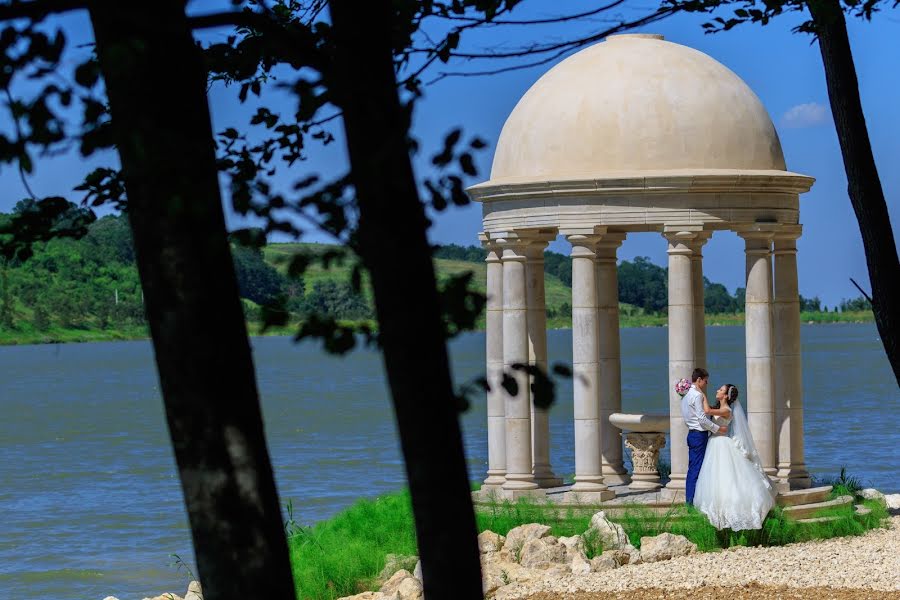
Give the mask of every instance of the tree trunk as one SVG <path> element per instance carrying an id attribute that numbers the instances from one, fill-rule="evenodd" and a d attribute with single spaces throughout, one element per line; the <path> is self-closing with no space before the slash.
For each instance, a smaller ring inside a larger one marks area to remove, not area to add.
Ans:
<path id="1" fill-rule="evenodd" d="M 89 5 L 128 196 L 128 211 L 165 408 L 192 533 L 199 574 L 206 600 L 261 598 L 294 598 L 294 588 L 278 498 L 266 445 L 252 359 L 227 237 L 218 184 L 211 122 L 206 99 L 206 74 L 186 20 L 183 0 L 144 2 L 93 0 Z"/>
<path id="2" fill-rule="evenodd" d="M 839 0 L 810 0 L 807 4 L 814 22 L 824 66 L 827 88 L 848 182 L 848 193 L 858 221 L 865 251 L 872 293 L 873 312 L 881 339 L 899 385 L 900 381 L 900 265 L 888 211 L 871 147 L 860 99 L 857 78 L 844 17 Z"/>
<path id="3" fill-rule="evenodd" d="M 334 40 L 334 65 L 328 79 L 342 109 L 359 210 L 359 243 L 361 258 L 370 272 L 387 376 L 390 385 L 412 499 L 426 596 L 429 600 L 482 598 L 482 593 L 475 521 L 460 429 L 442 326 L 433 262 L 426 235 L 428 223 L 417 190 L 407 144 L 408 121 L 399 100 L 392 56 L 392 2 L 385 0 L 372 0 L 360 3 L 349 0 L 330 1 Z"/>

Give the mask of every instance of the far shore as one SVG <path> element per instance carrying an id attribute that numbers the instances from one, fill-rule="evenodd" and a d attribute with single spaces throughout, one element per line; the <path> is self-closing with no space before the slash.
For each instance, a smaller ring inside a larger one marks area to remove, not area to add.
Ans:
<path id="1" fill-rule="evenodd" d="M 149 339 L 149 334 L 145 327 L 136 326 L 128 328 L 92 329 L 55 327 L 48 331 L 42 332 L 30 328 L 21 330 L 0 330 L 0 346 L 99 342 L 144 340 Z M 801 324 L 864 323 L 875 322 L 872 311 L 855 311 L 853 312 L 801 312 Z M 620 318 L 620 328 L 667 327 L 667 317 L 663 315 L 628 315 L 622 314 Z M 267 336 L 293 336 L 299 328 L 299 322 L 286 327 L 272 328 L 264 332 L 257 323 L 248 323 L 248 329 L 252 337 Z M 745 324 L 743 313 L 731 314 L 724 313 L 706 315 L 706 326 L 736 326 Z M 547 329 L 562 330 L 571 329 L 571 318 L 555 316 L 547 319 Z M 484 331 L 483 319 L 474 331 Z M 375 321 L 366 321 L 370 327 L 375 328 Z M 363 323 L 346 321 L 348 325 Z"/>

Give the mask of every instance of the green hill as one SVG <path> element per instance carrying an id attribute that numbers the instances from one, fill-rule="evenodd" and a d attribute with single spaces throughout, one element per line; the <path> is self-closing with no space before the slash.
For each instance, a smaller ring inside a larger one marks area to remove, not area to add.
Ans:
<path id="1" fill-rule="evenodd" d="M 148 335 L 143 310 L 143 297 L 136 268 L 130 230 L 124 216 L 106 216 L 92 224 L 83 239 L 56 239 L 36 245 L 33 257 L 25 261 L 0 261 L 0 344 L 135 339 Z M 326 269 L 319 260 L 313 260 L 300 278 L 287 277 L 288 264 L 296 254 L 317 255 L 334 254 L 340 248 L 323 244 L 275 243 L 258 250 L 233 245 L 232 252 L 241 297 L 252 333 L 258 333 L 260 306 L 282 302 L 291 314 L 291 331 L 307 314 L 326 314 L 345 321 L 370 321 L 374 319 L 371 291 L 363 278 L 361 295 L 354 292 L 351 283 L 353 262 L 332 261 Z M 667 271 L 642 257 L 631 261 L 619 262 L 620 324 L 624 326 L 665 325 Z M 545 289 L 549 328 L 571 327 L 571 258 L 549 251 L 545 255 Z M 485 293 L 486 267 L 482 248 L 449 245 L 435 249 L 435 266 L 439 283 L 466 272 L 474 273 L 471 285 L 477 292 Z M 732 295 L 721 284 L 705 281 L 707 322 L 711 324 L 742 324 L 743 289 Z M 818 299 L 803 300 L 808 311 L 802 317 L 805 322 L 869 321 L 873 318 L 863 299 L 843 302 L 841 313 L 820 310 Z M 403 269 L 402 258 L 398 258 L 398 268 Z"/>
<path id="2" fill-rule="evenodd" d="M 474 272 L 473 285 L 476 290 L 484 293 L 486 286 L 486 266 L 484 262 L 475 262 L 437 258 L 434 262 L 439 283 L 453 276 L 468 272 Z M 322 244 L 282 243 L 274 243 L 266 246 L 263 250 L 264 260 L 282 273 L 286 273 L 288 260 L 298 252 L 321 252 L 334 247 Z M 350 281 L 350 267 L 347 263 L 342 265 L 334 264 L 326 270 L 318 263 L 313 263 L 307 269 L 304 278 L 307 293 L 312 291 L 316 283 L 325 281 L 341 283 Z M 571 289 L 555 275 L 548 274 L 545 278 L 545 290 L 548 307 L 558 307 L 563 304 L 571 302 Z"/>
<path id="3" fill-rule="evenodd" d="M 571 288 L 553 273 L 545 272 L 545 295 L 548 312 L 548 325 L 553 328 L 570 327 Z M 458 259 L 436 258 L 434 262 L 439 283 L 446 282 L 450 277 L 473 271 L 472 288 L 481 293 L 486 293 L 486 264 L 481 260 L 475 261 Z M 272 243 L 263 249 L 265 261 L 284 274 L 287 270 L 287 263 L 293 255 L 299 252 L 310 253 L 324 252 L 335 247 L 322 244 L 282 243 Z M 349 282 L 351 268 L 348 264 L 338 265 L 333 263 L 327 271 L 318 262 L 309 266 L 304 276 L 305 291 L 309 294 L 313 292 L 317 283 L 327 282 L 338 284 Z M 624 318 L 633 320 L 639 318 L 647 324 L 665 324 L 665 318 L 649 315 L 642 309 L 627 303 L 619 303 Z M 366 298 L 371 298 L 371 291 L 365 286 Z"/>

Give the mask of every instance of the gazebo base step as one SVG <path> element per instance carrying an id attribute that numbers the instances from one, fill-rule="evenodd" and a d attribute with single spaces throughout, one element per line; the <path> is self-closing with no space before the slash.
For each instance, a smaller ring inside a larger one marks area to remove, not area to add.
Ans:
<path id="1" fill-rule="evenodd" d="M 784 508 L 784 513 L 786 517 L 797 520 L 807 519 L 822 510 L 849 506 L 853 504 L 853 496 L 841 496 L 832 500 L 821 502 L 791 506 Z"/>
<path id="2" fill-rule="evenodd" d="M 806 524 L 825 523 L 838 521 L 842 517 L 831 516 L 829 517 L 806 518 L 797 520 L 797 523 Z"/>
<path id="3" fill-rule="evenodd" d="M 778 493 L 777 502 L 778 505 L 784 507 L 817 503 L 827 501 L 833 488 L 829 485 L 820 487 L 790 491 L 786 491 Z"/>

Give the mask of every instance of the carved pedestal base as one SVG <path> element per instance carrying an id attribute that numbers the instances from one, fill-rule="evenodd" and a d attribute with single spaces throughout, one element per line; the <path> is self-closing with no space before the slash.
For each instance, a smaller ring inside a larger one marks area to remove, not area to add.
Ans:
<path id="1" fill-rule="evenodd" d="M 663 433 L 657 432 L 648 432 L 644 433 L 630 432 L 625 434 L 625 446 L 631 451 L 633 468 L 632 479 L 629 489 L 643 491 L 655 490 L 661 487 L 659 473 L 657 469 L 657 465 L 660 449 L 665 446 L 665 437 Z"/>

